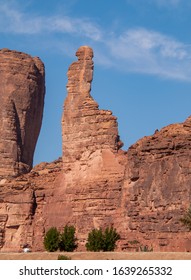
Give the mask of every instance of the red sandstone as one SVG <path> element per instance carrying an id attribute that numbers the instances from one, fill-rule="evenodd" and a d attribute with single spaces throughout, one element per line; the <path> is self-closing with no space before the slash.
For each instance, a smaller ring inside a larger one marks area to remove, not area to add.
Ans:
<path id="1" fill-rule="evenodd" d="M 95 227 L 104 227 L 113 225 L 121 235 L 121 239 L 118 244 L 118 250 L 135 250 L 136 246 L 132 245 L 135 239 L 144 245 L 152 246 L 155 251 L 191 251 L 190 235 L 187 229 L 180 223 L 180 219 L 190 203 L 191 191 L 191 116 L 184 123 L 170 125 L 158 131 L 154 135 L 142 138 L 129 148 L 127 152 L 121 150 L 122 144 L 118 135 L 117 120 L 110 111 L 101 110 L 90 94 L 93 75 L 93 50 L 86 46 L 80 48 L 76 53 L 78 60 L 69 67 L 67 88 L 68 92 L 64 105 L 62 124 L 63 153 L 62 158 L 52 163 L 43 163 L 35 167 L 27 174 L 11 179 L 2 180 L 0 190 L 0 241 L 1 251 L 19 250 L 24 243 L 29 243 L 33 250 L 43 250 L 43 238 L 46 230 L 53 226 L 62 229 L 67 223 L 75 225 L 79 245 L 78 250 L 84 250 L 88 232 Z"/>

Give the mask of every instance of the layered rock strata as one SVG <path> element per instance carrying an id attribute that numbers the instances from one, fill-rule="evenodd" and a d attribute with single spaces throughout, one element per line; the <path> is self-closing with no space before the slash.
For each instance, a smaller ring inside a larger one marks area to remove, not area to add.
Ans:
<path id="1" fill-rule="evenodd" d="M 155 250 L 162 251 L 172 251 L 191 250 L 191 245 L 190 234 L 186 228 L 181 224 L 180 219 L 184 215 L 185 211 L 189 207 L 191 200 L 191 116 L 184 123 L 174 124 L 165 127 L 151 136 L 144 137 L 130 147 L 127 153 L 128 159 L 128 163 L 126 167 L 126 173 L 124 181 L 122 196 L 124 199 L 122 206 L 124 210 L 124 225 L 126 222 L 126 230 L 129 231 L 128 238 L 142 240 L 142 243 L 146 243 L 154 247 Z"/>
<path id="2" fill-rule="evenodd" d="M 50 163 L 42 163 L 32 169 L 29 173 L 21 175 L 13 179 L 4 179 L 0 184 L 0 250 L 4 252 L 17 251 L 15 252 L 22 251 L 24 244 L 29 244 L 33 251 L 44 250 L 43 243 L 43 239 L 45 232 L 45 226 L 49 221 L 50 217 L 47 210 L 49 208 L 53 209 L 54 205 L 51 203 L 53 195 L 56 191 L 56 179 L 61 172 L 62 166 L 62 161 L 60 159 Z M 58 213 L 59 209 L 57 209 Z"/>
<path id="3" fill-rule="evenodd" d="M 0 178 L 13 177 L 23 173 L 29 172 L 32 167 L 34 150 L 40 130 L 42 120 L 44 101 L 45 89 L 44 66 L 40 59 L 36 57 L 35 58 L 23 53 L 6 49 L 2 49 L 0 52 L 0 128 Z"/>
<path id="4" fill-rule="evenodd" d="M 85 250 L 85 244 L 89 231 L 95 228 L 110 226 L 114 226 L 120 234 L 121 238 L 118 244 L 118 250 L 137 250 L 142 245 L 147 245 L 155 251 L 191 251 L 190 232 L 181 224 L 180 219 L 190 205 L 191 197 L 191 116 L 183 123 L 170 125 L 156 132 L 151 136 L 144 137 L 131 146 L 127 152 L 121 150 L 122 144 L 118 135 L 117 121 L 110 111 L 100 110 L 90 94 L 93 71 L 93 50 L 88 47 L 81 47 L 77 52 L 78 61 L 73 63 L 68 71 L 67 97 L 65 101 L 62 122 L 63 152 L 62 159 L 49 164 L 43 163 L 32 169 L 30 173 L 20 176 L 15 179 L 4 179 L 0 181 L 0 243 L 1 251 L 11 250 L 16 251 L 21 250 L 23 244 L 29 243 L 34 251 L 43 250 L 43 238 L 45 233 L 50 227 L 55 226 L 61 230 L 67 223 L 75 226 L 79 245 L 77 250 Z M 9 105 L 10 109 L 14 105 Z"/>

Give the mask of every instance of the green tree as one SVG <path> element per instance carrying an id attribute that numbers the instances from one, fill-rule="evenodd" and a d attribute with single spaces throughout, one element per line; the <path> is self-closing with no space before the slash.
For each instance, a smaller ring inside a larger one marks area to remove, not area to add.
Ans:
<path id="1" fill-rule="evenodd" d="M 180 219 L 180 220 L 191 232 L 191 204 L 190 206 L 184 215 L 183 218 Z"/>
<path id="2" fill-rule="evenodd" d="M 52 252 L 56 251 L 58 250 L 59 242 L 59 236 L 60 236 L 59 232 L 56 227 L 53 227 L 49 229 L 46 233 L 44 239 L 44 246 L 47 251 Z"/>
<path id="3" fill-rule="evenodd" d="M 103 249 L 103 236 L 102 229 L 93 229 L 88 235 L 88 239 L 86 245 L 86 247 L 88 251 L 92 251 L 96 252 L 104 250 Z"/>
<path id="4" fill-rule="evenodd" d="M 116 241 L 120 239 L 120 236 L 113 227 L 109 228 L 108 226 L 103 233 L 102 229 L 94 229 L 89 233 L 88 238 L 86 245 L 87 250 L 90 251 L 96 251 L 94 252 L 101 251 L 112 251 L 115 249 L 116 245 Z"/>
<path id="5" fill-rule="evenodd" d="M 104 232 L 103 239 L 103 251 L 114 251 L 114 248 L 115 250 L 117 240 L 121 239 L 120 238 L 120 236 L 113 227 L 109 228 L 107 227 Z"/>
<path id="6" fill-rule="evenodd" d="M 64 228 L 63 232 L 60 234 L 60 238 L 59 247 L 60 251 L 64 251 L 71 252 L 75 250 L 77 246 L 76 241 L 77 240 L 75 236 L 75 228 L 74 226 L 70 226 L 66 225 Z"/>

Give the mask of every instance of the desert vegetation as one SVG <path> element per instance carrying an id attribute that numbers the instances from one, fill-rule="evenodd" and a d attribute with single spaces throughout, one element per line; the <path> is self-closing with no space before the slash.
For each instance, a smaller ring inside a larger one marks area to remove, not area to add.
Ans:
<path id="1" fill-rule="evenodd" d="M 63 232 L 59 232 L 57 228 L 55 227 L 50 228 L 46 233 L 44 239 L 44 245 L 45 249 L 49 252 L 54 252 L 58 250 L 63 251 L 69 252 L 73 252 L 77 247 L 77 239 L 75 235 L 75 227 L 66 225 L 63 230 Z M 88 238 L 86 243 L 86 247 L 87 251 L 99 252 L 100 251 L 106 252 L 109 251 L 114 251 L 114 250 L 116 246 L 116 242 L 120 239 L 120 235 L 117 232 L 113 227 L 108 227 L 104 230 L 100 229 L 92 229 L 92 231 L 88 233 Z"/>
<path id="2" fill-rule="evenodd" d="M 74 226 L 70 226 L 66 225 L 63 230 L 63 232 L 59 232 L 57 228 L 55 227 L 50 228 L 46 233 L 44 239 L 44 246 L 46 250 L 50 252 L 54 252 L 58 250 L 63 251 L 72 252 L 77 247 L 75 234 L 75 230 Z"/>
<path id="3" fill-rule="evenodd" d="M 120 238 L 120 236 L 114 228 L 112 226 L 111 228 L 107 227 L 103 233 L 102 229 L 93 229 L 88 235 L 88 240 L 86 244 L 86 247 L 88 251 L 92 251 L 96 252 L 101 251 L 114 251 L 115 247 L 116 247 L 116 243 Z"/>

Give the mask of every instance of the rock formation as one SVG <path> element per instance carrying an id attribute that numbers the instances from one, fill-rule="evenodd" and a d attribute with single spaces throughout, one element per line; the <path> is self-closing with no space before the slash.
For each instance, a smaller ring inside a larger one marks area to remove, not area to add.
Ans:
<path id="1" fill-rule="evenodd" d="M 63 147 L 63 167 L 64 173 L 63 178 L 65 191 L 68 195 L 62 195 L 66 199 L 65 204 L 68 212 L 70 208 L 70 215 L 77 226 L 77 228 L 81 235 L 86 235 L 88 229 L 95 227 L 100 227 L 113 222 L 113 214 L 116 210 L 118 206 L 121 189 L 121 184 L 124 174 L 124 153 L 118 149 L 124 144 L 120 140 L 118 133 L 117 121 L 110 111 L 99 110 L 98 105 L 90 95 L 91 83 L 93 76 L 93 50 L 86 46 L 78 49 L 76 53 L 78 61 L 73 63 L 69 68 L 68 73 L 68 82 L 67 86 L 68 94 L 65 102 L 62 123 Z M 67 210 L 63 209 L 63 213 Z"/>
<path id="2" fill-rule="evenodd" d="M 1 180 L 0 195 L 0 246 L 2 251 L 13 250 L 18 251 L 24 243 L 29 243 L 33 250 L 43 250 L 43 236 L 50 227 L 55 226 L 61 230 L 67 223 L 75 225 L 79 245 L 78 250 L 84 250 L 88 233 L 91 229 L 113 225 L 121 235 L 121 239 L 118 244 L 118 250 L 135 250 L 140 244 L 152 246 L 155 251 L 191 251 L 191 242 L 188 230 L 180 223 L 180 219 L 191 202 L 191 116 L 183 123 L 170 125 L 156 132 L 151 136 L 144 137 L 138 141 L 126 151 L 121 150 L 122 144 L 118 135 L 117 121 L 110 111 L 100 110 L 90 94 L 93 71 L 93 50 L 86 46 L 78 49 L 77 54 L 78 61 L 71 65 L 68 71 L 67 97 L 65 101 L 62 122 L 63 154 L 62 159 L 49 164 L 43 163 L 32 169 L 30 173 L 18 177 L 14 179 Z M 6 114 L 11 115 L 14 110 L 9 108 Z M 10 101 L 7 106 L 12 109 L 14 104 Z"/>
<path id="3" fill-rule="evenodd" d="M 44 76 L 44 66 L 40 59 L 36 57 L 35 58 L 23 53 L 6 49 L 2 49 L 0 52 L 0 128 L 0 178 L 13 177 L 29 171 L 32 167 L 34 150 L 40 130 L 42 119 L 44 100 L 45 89 Z"/>
<path id="4" fill-rule="evenodd" d="M 155 250 L 162 251 L 178 251 L 191 250 L 191 242 L 190 235 L 184 226 L 180 223 L 180 219 L 188 208 L 191 202 L 191 116 L 183 123 L 170 125 L 162 129 L 151 136 L 144 137 L 130 147 L 127 153 L 128 161 L 124 182 L 122 196 L 124 200 L 122 207 L 124 210 L 124 215 L 123 222 L 127 224 L 127 229 L 130 233 L 128 238 L 141 240 L 143 237 L 142 243 L 150 244 Z"/>
<path id="5" fill-rule="evenodd" d="M 51 202 L 52 197 L 56 190 L 56 185 L 55 181 L 61 171 L 62 165 L 62 160 L 58 160 L 49 164 L 43 163 L 34 167 L 29 173 L 21 175 L 13 179 L 7 179 L 0 183 L 0 245 L 1 251 L 22 251 L 23 244 L 30 244 L 33 250 L 43 250 L 43 238 L 45 231 L 45 224 L 47 223 L 46 219 L 52 218 L 48 214 L 47 210 L 49 207 L 54 208 Z"/>
<path id="6" fill-rule="evenodd" d="M 91 85 L 93 77 L 93 52 L 91 48 L 87 47 L 80 47 L 76 53 L 79 62 L 75 62 L 69 67 L 68 74 L 68 82 L 67 86 L 68 94 L 64 106 L 64 110 L 62 123 L 63 145 L 63 155 L 64 169 L 66 173 L 73 168 L 73 165 L 78 161 L 83 161 L 86 163 L 90 155 L 100 150 L 105 150 L 109 149 L 115 154 L 122 145 L 119 139 L 116 117 L 112 116 L 111 111 L 99 110 L 98 105 L 90 95 Z"/>

